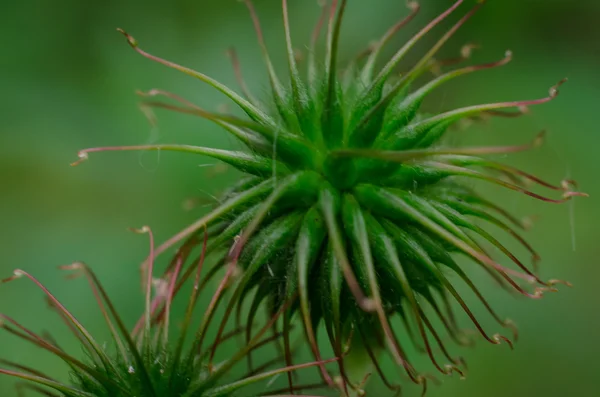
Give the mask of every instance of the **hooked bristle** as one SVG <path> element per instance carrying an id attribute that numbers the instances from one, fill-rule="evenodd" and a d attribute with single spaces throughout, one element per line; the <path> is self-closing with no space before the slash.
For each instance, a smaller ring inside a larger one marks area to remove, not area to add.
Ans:
<path id="1" fill-rule="evenodd" d="M 125 36 L 128 42 L 131 47 L 135 48 L 139 45 L 138 44 L 137 40 L 127 33 L 127 32 L 120 28 L 117 28 L 117 31 L 123 35 L 124 36 Z"/>

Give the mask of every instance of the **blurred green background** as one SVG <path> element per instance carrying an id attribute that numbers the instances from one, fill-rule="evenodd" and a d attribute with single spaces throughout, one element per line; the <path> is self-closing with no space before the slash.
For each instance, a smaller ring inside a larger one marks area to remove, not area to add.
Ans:
<path id="1" fill-rule="evenodd" d="M 130 324 L 141 308 L 138 284 L 138 265 L 147 252 L 147 240 L 125 230 L 131 226 L 152 225 L 158 240 L 163 240 L 202 214 L 205 208 L 184 209 L 184 200 L 215 195 L 237 176 L 197 165 L 214 163 L 204 158 L 170 153 L 99 153 L 78 168 L 69 167 L 79 149 L 94 146 L 159 142 L 187 143 L 220 147 L 238 145 L 211 123 L 187 116 L 158 112 L 159 128 L 153 130 L 137 107 L 136 89 L 165 88 L 214 111 L 228 101 L 198 81 L 135 55 L 115 29 L 123 26 L 150 52 L 200 70 L 228 84 L 236 84 L 225 50 L 233 44 L 238 50 L 249 85 L 260 95 L 268 91 L 264 69 L 245 7 L 235 0 L 109 1 L 102 2 L 25 0 L 3 3 L 0 9 L 0 84 L 2 88 L 0 134 L 0 221 L 2 225 L 0 276 L 9 276 L 15 267 L 34 272 L 94 332 L 107 336 L 84 280 L 66 281 L 56 266 L 82 259 L 93 266 Z M 508 161 L 553 181 L 572 176 L 591 197 L 566 205 L 541 204 L 521 195 L 490 190 L 498 199 L 516 213 L 540 217 L 529 237 L 542 254 L 543 276 L 572 280 L 575 286 L 535 302 L 509 296 L 485 279 L 478 280 L 498 310 L 517 321 L 522 335 L 515 350 L 479 343 L 476 349 L 453 349 L 466 357 L 470 366 L 468 380 L 447 379 L 442 387 L 433 387 L 429 396 L 599 396 L 600 319 L 598 222 L 600 218 L 597 152 L 600 144 L 600 3 L 596 0 L 514 0 L 489 2 L 441 52 L 452 58 L 467 41 L 481 44 L 473 62 L 499 59 L 507 48 L 514 52 L 514 61 L 507 67 L 463 78 L 439 90 L 427 106 L 434 111 L 487 101 L 539 98 L 545 95 L 549 87 L 565 76 L 571 79 L 555 102 L 536 108 L 525 118 L 489 121 L 458 132 L 460 142 L 497 143 L 524 143 L 542 129 L 548 129 L 548 144 L 534 152 L 509 156 Z M 402 0 L 351 0 L 342 34 L 342 61 L 350 58 L 406 13 Z M 45 329 L 55 333 L 65 349 L 78 349 L 44 303 L 42 293 L 25 280 L 0 286 L 0 310 L 39 331 Z M 0 338 L 0 357 L 30 364 L 64 379 L 66 370 L 47 354 L 3 334 Z M 277 68 L 284 69 L 279 0 L 255 0 Z M 301 50 L 319 13 L 315 0 L 290 0 L 295 43 Z M 388 53 L 450 2 L 445 0 L 422 0 L 423 12 L 388 48 Z M 0 396 L 15 396 L 12 379 L 0 376 Z M 433 33 L 412 53 L 417 57 L 441 31 Z M 373 381 L 370 396 L 391 395 Z M 406 395 L 418 395 L 418 389 L 408 386 Z"/>

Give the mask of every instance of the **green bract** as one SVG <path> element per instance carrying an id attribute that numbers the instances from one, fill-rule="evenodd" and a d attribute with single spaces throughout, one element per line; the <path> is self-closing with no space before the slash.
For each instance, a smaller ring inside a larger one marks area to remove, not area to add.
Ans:
<path id="1" fill-rule="evenodd" d="M 513 328 L 512 322 L 498 317 L 455 258 L 456 254 L 467 256 L 500 284 L 535 299 L 557 282 L 541 280 L 486 230 L 492 224 L 512 236 L 530 251 L 535 263 L 539 256 L 517 231 L 524 224 L 465 185 L 463 180 L 476 179 L 496 184 L 546 202 L 561 203 L 576 195 L 569 180 L 555 186 L 527 173 L 479 156 L 528 150 L 540 144 L 541 134 L 530 144 L 502 147 L 454 148 L 443 145 L 449 127 L 463 119 L 484 116 L 512 116 L 524 113 L 527 106 L 545 103 L 556 97 L 559 84 L 544 98 L 527 101 L 503 102 L 471 106 L 433 115 L 418 112 L 424 99 L 440 85 L 463 75 L 504 65 L 510 60 L 510 52 L 500 61 L 457 69 L 439 75 L 421 87 L 414 87 L 417 78 L 447 65 L 464 61 L 470 47 L 466 47 L 462 59 L 444 62 L 433 59 L 437 52 L 482 4 L 478 4 L 454 24 L 407 73 L 397 74 L 397 66 L 418 41 L 462 6 L 460 0 L 407 41 L 382 67 L 377 66 L 383 48 L 399 29 L 414 18 L 419 7 L 410 2 L 411 15 L 391 28 L 382 38 L 343 70 L 338 69 L 337 52 L 346 0 L 334 1 L 326 7 L 310 42 L 306 73 L 300 71 L 293 48 L 286 0 L 282 1 L 290 80 L 284 85 L 274 72 L 251 1 L 247 0 L 267 68 L 273 95 L 265 101 L 256 100 L 244 85 L 234 52 L 234 65 L 241 83 L 242 95 L 201 73 L 151 55 L 140 48 L 133 37 L 122 31 L 131 46 L 141 55 L 203 81 L 225 94 L 247 114 L 245 119 L 209 112 L 171 93 L 154 89 L 144 95 L 151 97 L 166 97 L 170 102 L 145 102 L 145 106 L 197 115 L 217 123 L 247 146 L 248 151 L 240 152 L 182 145 L 154 145 L 87 149 L 79 153 L 84 161 L 90 152 L 112 150 L 170 150 L 194 153 L 219 159 L 245 174 L 214 210 L 157 248 L 157 255 L 211 227 L 208 251 L 228 250 L 219 268 L 226 268 L 226 277 L 238 281 L 229 286 L 233 294 L 221 323 L 221 331 L 235 309 L 240 323 L 243 301 L 251 299 L 251 308 L 246 318 L 247 340 L 252 340 L 252 325 L 258 309 L 265 305 L 273 314 L 283 310 L 282 323 L 286 362 L 291 365 L 290 330 L 293 319 L 298 316 L 316 360 L 322 360 L 316 331 L 323 326 L 339 362 L 340 378 L 333 379 L 322 364 L 321 375 L 328 384 L 340 384 L 344 393 L 362 386 L 348 375 L 357 365 L 351 354 L 366 353 L 388 385 L 393 388 L 379 368 L 377 351 L 384 347 L 413 382 L 426 386 L 427 377 L 414 368 L 398 333 L 410 335 L 415 346 L 424 350 L 436 368 L 444 374 L 463 373 L 462 360 L 449 354 L 430 318 L 435 316 L 456 343 L 468 343 L 457 325 L 452 309 L 455 300 L 487 341 L 497 344 L 510 338 L 484 330 L 454 286 L 455 281 L 464 281 L 502 327 Z M 491 258 L 481 242 L 499 249 L 516 266 L 511 269 Z M 327 25 L 325 58 L 318 61 L 316 49 L 322 25 Z M 556 191 L 559 197 L 553 200 L 529 190 L 528 184 Z M 401 319 L 402 331 L 394 330 L 393 317 Z"/>

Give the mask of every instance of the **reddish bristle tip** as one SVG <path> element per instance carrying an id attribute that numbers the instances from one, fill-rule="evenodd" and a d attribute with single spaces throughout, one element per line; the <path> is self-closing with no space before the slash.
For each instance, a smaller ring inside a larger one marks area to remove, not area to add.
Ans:
<path id="1" fill-rule="evenodd" d="M 138 90 L 137 89 L 136 94 L 142 97 L 152 97 L 160 95 L 161 91 L 157 89 L 152 89 L 148 91 L 144 91 Z"/>
<path id="2" fill-rule="evenodd" d="M 408 9 L 412 11 L 412 12 L 416 12 L 419 11 L 421 6 L 420 5 L 417 1 L 414 1 L 408 0 L 406 5 Z"/>
<path id="3" fill-rule="evenodd" d="M 425 397 L 427 393 L 427 379 L 424 378 L 417 383 L 422 385 L 422 390 L 421 397 Z"/>
<path id="4" fill-rule="evenodd" d="M 570 179 L 566 179 L 561 181 L 561 187 L 564 192 L 565 192 L 563 196 L 566 199 L 576 196 L 583 197 L 589 197 L 589 194 L 572 190 L 573 188 L 577 188 L 578 187 L 578 183 L 574 180 Z"/>
<path id="5" fill-rule="evenodd" d="M 568 191 L 563 194 L 563 199 L 568 200 L 574 197 L 589 197 L 589 194 L 582 192 Z"/>
<path id="6" fill-rule="evenodd" d="M 568 81 L 568 78 L 564 78 L 555 85 L 550 88 L 549 90 L 549 94 L 550 98 L 555 98 L 559 93 L 559 88 Z"/>
<path id="7" fill-rule="evenodd" d="M 89 159 L 89 156 L 87 152 L 85 151 L 80 151 L 78 154 L 79 159 L 77 161 L 70 163 L 70 167 L 71 165 L 72 167 L 77 166 L 86 161 Z"/>
<path id="8" fill-rule="evenodd" d="M 533 299 L 538 299 L 542 298 L 545 293 L 554 293 L 559 291 L 556 288 L 552 287 L 539 287 L 534 290 L 534 292 L 532 296 Z"/>
<path id="9" fill-rule="evenodd" d="M 128 230 L 134 233 L 139 234 L 145 234 L 150 232 L 150 228 L 147 226 L 142 226 L 141 228 L 137 228 L 129 227 Z"/>
<path id="10" fill-rule="evenodd" d="M 139 45 L 138 44 L 137 40 L 130 35 L 124 30 L 120 28 L 117 28 L 117 31 L 126 37 L 128 44 L 134 48 L 135 48 Z"/>
<path id="11" fill-rule="evenodd" d="M 1 283 L 7 283 L 13 281 L 22 277 L 23 275 L 24 277 L 24 272 L 21 270 L 17 269 L 13 271 L 13 275 L 7 278 L 1 280 Z"/>
<path id="12" fill-rule="evenodd" d="M 480 47 L 479 45 L 472 43 L 468 43 L 462 47 L 460 52 L 462 60 L 463 59 L 469 59 L 475 49 L 479 49 Z"/>
<path id="13" fill-rule="evenodd" d="M 454 365 L 448 364 L 444 366 L 444 373 L 447 375 L 453 375 L 451 374 L 456 373 L 459 375 L 459 379 L 463 380 L 467 378 L 465 372 L 456 366 Z"/>
<path id="14" fill-rule="evenodd" d="M 61 265 L 57 267 L 59 270 L 70 271 L 74 270 L 78 270 L 82 268 L 82 264 L 79 262 L 74 262 L 76 263 L 65 265 Z"/>
<path id="15" fill-rule="evenodd" d="M 497 343 L 495 344 L 500 344 L 503 342 L 504 342 L 509 346 L 511 350 L 514 350 L 514 346 L 513 341 L 512 341 L 506 337 L 498 334 L 497 334 L 493 336 L 493 341 L 494 339 Z"/>
<path id="16" fill-rule="evenodd" d="M 20 278 L 16 276 L 13 276 L 0 280 L 0 283 L 8 283 L 15 280 L 15 279 Z"/>
<path id="17" fill-rule="evenodd" d="M 547 282 L 551 286 L 559 284 L 566 286 L 570 288 L 573 288 L 573 284 L 571 282 L 564 280 L 554 279 L 552 279 Z"/>
<path id="18" fill-rule="evenodd" d="M 517 327 L 513 320 L 507 318 L 504 322 L 503 326 L 511 330 L 513 337 L 512 342 L 517 342 L 519 338 L 519 332 Z"/>

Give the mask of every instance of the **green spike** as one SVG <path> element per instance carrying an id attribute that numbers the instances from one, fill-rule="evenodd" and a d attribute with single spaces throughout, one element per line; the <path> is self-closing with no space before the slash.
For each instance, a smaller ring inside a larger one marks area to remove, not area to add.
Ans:
<path id="1" fill-rule="evenodd" d="M 234 392 L 241 388 L 252 384 L 258 381 L 274 377 L 283 373 L 288 373 L 294 370 L 311 367 L 321 363 L 324 364 L 335 361 L 337 359 L 330 359 L 332 360 L 327 360 L 317 363 L 302 364 L 270 371 L 265 373 L 249 377 L 245 379 L 223 386 L 207 390 L 204 392 L 203 396 L 210 397 L 224 397 L 229 396 Z M 189 393 L 182 397 L 191 397 L 195 394 Z"/>
<path id="2" fill-rule="evenodd" d="M 336 258 L 339 262 L 348 287 L 356 300 L 358 305 L 366 311 L 373 311 L 374 307 L 372 299 L 366 296 L 362 290 L 352 268 L 345 249 L 338 219 L 341 210 L 340 197 L 336 190 L 331 187 L 327 186 L 320 191 L 319 202 L 326 224 Z"/>
<path id="3" fill-rule="evenodd" d="M 216 149 L 189 145 L 167 144 L 127 146 L 97 148 L 87 149 L 79 152 L 79 161 L 71 165 L 75 165 L 88 159 L 89 153 L 105 151 L 172 151 L 203 155 L 220 160 L 232 166 L 241 171 L 252 175 L 263 176 L 272 174 L 274 168 L 283 175 L 289 172 L 286 166 L 282 163 L 278 163 L 275 167 L 272 161 L 266 158 L 245 153 L 226 150 Z"/>
<path id="4" fill-rule="evenodd" d="M 328 40 L 328 52 L 326 69 L 327 71 L 327 82 L 325 86 L 325 102 L 321 119 L 321 122 L 324 138 L 329 148 L 341 146 L 344 138 L 344 122 L 341 99 L 341 90 L 337 78 L 337 65 L 339 38 L 342 20 L 347 4 L 347 0 L 341 0 L 341 4 L 332 29 L 330 29 Z M 332 13 L 335 11 L 332 6 Z"/>
<path id="5" fill-rule="evenodd" d="M 95 395 L 90 393 L 84 392 L 73 387 L 68 386 L 58 382 L 38 376 L 34 375 L 21 373 L 7 370 L 3 369 L 0 369 L 0 373 L 8 375 L 48 387 L 61 393 L 68 397 L 95 397 Z"/>
<path id="6" fill-rule="evenodd" d="M 324 257 L 324 262 L 321 268 L 321 277 L 319 278 L 321 286 L 320 292 L 329 299 L 321 300 L 322 304 L 322 310 L 324 314 L 324 321 L 329 333 L 334 336 L 337 341 L 336 345 L 341 347 L 342 331 L 341 308 L 341 303 L 343 283 L 343 276 L 341 266 L 335 254 L 332 242 L 329 238 Z"/>
<path id="7" fill-rule="evenodd" d="M 425 120 L 418 122 L 403 129 L 395 135 L 400 143 L 392 141 L 386 145 L 386 149 L 407 149 L 428 147 L 434 143 L 439 141 L 449 126 L 462 119 L 479 115 L 483 113 L 498 110 L 512 108 L 523 108 L 529 106 L 541 104 L 548 102 L 555 98 L 558 94 L 558 88 L 567 80 L 563 80 L 551 88 L 548 97 L 534 100 L 526 101 L 502 102 L 471 106 L 458 109 L 437 115 Z"/>
<path id="8" fill-rule="evenodd" d="M 542 281 L 534 274 L 509 250 L 487 231 L 473 223 L 456 211 L 448 206 L 440 203 L 433 203 L 431 204 L 455 224 L 472 231 L 486 240 L 503 253 L 529 276 L 542 285 L 548 285 Z"/>
<path id="9" fill-rule="evenodd" d="M 204 82 L 223 93 L 232 100 L 245 111 L 248 116 L 254 120 L 271 126 L 275 125 L 272 119 L 266 114 L 238 94 L 233 91 L 228 87 L 204 74 L 152 55 L 139 48 L 138 43 L 133 37 L 121 29 L 116 29 L 125 36 L 129 44 L 132 48 L 143 56 L 147 58 L 171 68 L 175 69 Z"/>
<path id="10" fill-rule="evenodd" d="M 253 277 L 266 266 L 269 266 L 268 262 L 278 253 L 289 244 L 292 239 L 296 237 L 300 223 L 303 217 L 303 213 L 294 213 L 277 219 L 258 233 L 249 244 L 248 249 L 253 255 L 246 267 L 243 275 L 237 285 L 233 293 L 222 320 L 219 330 L 217 338 L 220 338 L 225 328 L 228 319 L 237 301 L 238 301 Z"/>
<path id="11" fill-rule="evenodd" d="M 368 84 L 372 83 L 374 73 L 377 60 L 386 44 L 389 42 L 396 33 L 411 21 L 412 21 L 417 14 L 420 8 L 419 3 L 412 1 L 407 2 L 407 6 L 412 12 L 405 18 L 390 28 L 380 40 L 372 51 L 365 64 L 361 73 L 361 81 L 362 81 Z"/>
<path id="12" fill-rule="evenodd" d="M 361 185 L 354 189 L 355 196 L 360 203 L 376 213 L 379 213 L 384 216 L 393 216 L 396 221 L 403 221 L 410 220 L 418 223 L 432 232 L 439 235 L 439 237 L 447 241 L 474 258 L 489 263 L 493 263 L 475 247 L 473 247 L 471 242 L 467 242 L 463 239 L 468 239 L 462 232 L 444 221 L 445 226 L 440 225 L 436 220 L 432 219 L 412 206 L 414 200 L 408 202 L 406 195 L 401 196 L 396 192 L 391 192 L 384 189 L 373 186 L 365 185 Z M 439 221 L 444 220 L 439 215 L 431 212 Z"/>
<path id="13" fill-rule="evenodd" d="M 298 237 L 296 244 L 296 257 L 295 255 L 296 266 L 292 269 L 297 269 L 295 277 L 292 273 L 288 279 L 287 296 L 291 298 L 297 291 L 300 301 L 301 312 L 304 319 L 305 330 L 309 341 L 317 360 L 320 360 L 316 339 L 315 332 L 312 327 L 311 314 L 311 309 L 309 301 L 309 277 L 320 253 L 326 234 L 326 230 L 323 218 L 318 208 L 313 207 L 305 215 Z"/>
<path id="14" fill-rule="evenodd" d="M 310 99 L 305 85 L 300 76 L 296 62 L 294 51 L 291 40 L 290 27 L 287 0 L 282 0 L 282 5 L 288 62 L 292 90 L 291 90 L 296 113 L 302 133 L 308 140 L 318 147 L 324 147 L 323 136 L 319 126 L 314 104 Z"/>
<path id="15" fill-rule="evenodd" d="M 308 51 L 308 68 L 307 72 L 308 86 L 309 90 L 312 90 L 311 95 L 316 95 L 319 84 L 319 69 L 316 58 L 316 49 L 318 40 L 323 26 L 327 17 L 327 7 L 325 7 L 325 2 L 319 5 L 322 7 L 322 11 L 318 21 L 313 31 Z"/>
<path id="16" fill-rule="evenodd" d="M 409 85 L 420 76 L 428 69 L 428 65 L 432 58 L 439 50 L 454 34 L 481 6 L 481 3 L 477 5 L 451 28 L 421 59 L 399 82 L 394 85 L 380 102 L 376 104 L 359 124 L 359 132 L 361 126 L 365 126 L 373 122 L 377 122 L 378 130 L 382 128 L 382 116 L 386 111 L 391 103 L 405 87 Z M 442 20 L 444 15 L 449 15 L 455 7 L 459 6 L 460 1 L 428 26 L 432 27 L 439 22 Z M 424 30 L 415 36 L 416 39 L 411 46 L 415 44 L 421 36 L 427 30 Z M 380 74 L 381 81 L 387 80 L 388 76 Z M 388 66 L 394 66 L 388 64 L 381 73 L 388 73 Z M 406 51 L 410 48 L 410 40 Z M 399 59 L 405 55 L 403 53 Z"/>
<path id="17" fill-rule="evenodd" d="M 407 97 L 402 99 L 398 105 L 389 107 L 392 109 L 386 120 L 385 126 L 382 132 L 382 138 L 386 138 L 391 134 L 409 124 L 416 116 L 424 99 L 440 86 L 461 76 L 481 70 L 489 69 L 505 65 L 512 59 L 512 53 L 507 51 L 504 59 L 496 62 L 474 66 L 470 66 L 448 72 L 431 81 Z"/>
<path id="18" fill-rule="evenodd" d="M 264 60 L 266 65 L 273 98 L 275 106 L 280 116 L 286 124 L 287 130 L 298 135 L 302 132 L 296 115 L 292 108 L 288 105 L 287 101 L 286 94 L 278 78 L 274 68 L 268 51 L 266 45 L 258 16 L 251 1 L 249 0 L 244 0 L 244 1 L 250 13 Z"/>
<path id="19" fill-rule="evenodd" d="M 464 0 L 457 0 L 450 8 L 433 20 L 424 28 L 420 31 L 407 42 L 392 58 L 384 67 L 380 72 L 369 89 L 368 92 L 382 85 L 389 77 L 398 64 L 413 47 L 417 44 L 420 39 L 453 12 Z"/>
<path id="20" fill-rule="evenodd" d="M 427 335 L 422 314 L 422 310 L 413 291 L 414 287 L 410 285 L 410 280 L 398 258 L 398 252 L 402 252 L 404 255 L 416 249 L 415 244 L 406 239 L 407 236 L 393 223 L 389 221 L 385 221 L 382 226 L 376 227 L 373 221 L 373 225 L 379 230 L 373 233 L 373 238 L 378 240 L 378 246 L 386 260 L 393 270 L 394 276 L 400 284 L 404 295 L 408 300 L 428 354 L 432 362 L 441 373 L 449 374 L 453 371 L 462 372 L 454 366 L 450 365 L 443 368 L 438 364 L 433 354 Z M 418 276 L 413 278 L 418 280 L 419 276 L 424 278 L 430 276 L 421 270 Z M 387 231 L 392 233 L 393 238 L 384 231 L 384 227 Z M 427 269 L 429 274 L 432 269 Z M 420 253 L 426 255 L 426 251 Z M 398 250 L 395 249 L 397 244 Z"/>
<path id="21" fill-rule="evenodd" d="M 278 157 L 291 164 L 297 167 L 315 167 L 319 162 L 319 152 L 316 152 L 313 144 L 304 138 L 287 131 L 281 125 L 267 125 L 261 124 L 255 121 L 247 121 L 232 116 L 216 114 L 207 112 L 200 108 L 183 108 L 166 104 L 159 102 L 147 102 L 143 105 L 174 110 L 181 113 L 185 113 L 199 116 L 210 120 L 214 122 L 223 122 L 239 128 L 247 129 L 256 134 L 260 135 L 273 145 L 272 149 L 273 157 Z"/>

